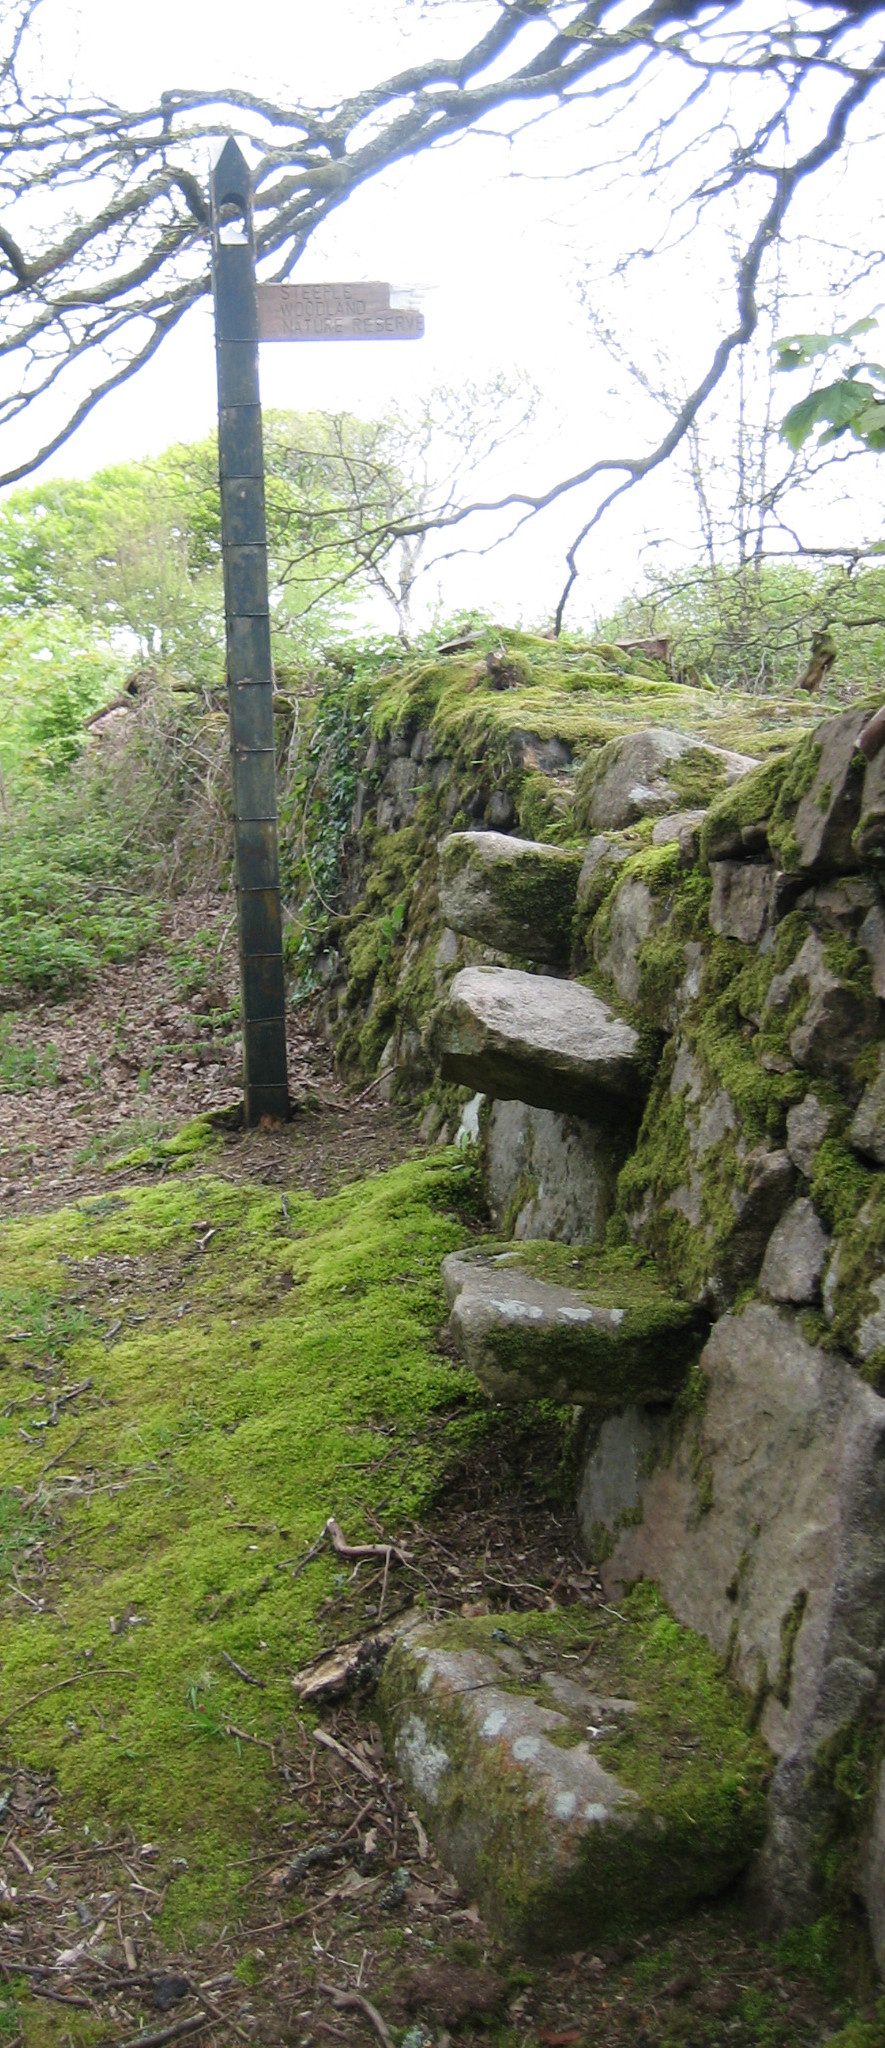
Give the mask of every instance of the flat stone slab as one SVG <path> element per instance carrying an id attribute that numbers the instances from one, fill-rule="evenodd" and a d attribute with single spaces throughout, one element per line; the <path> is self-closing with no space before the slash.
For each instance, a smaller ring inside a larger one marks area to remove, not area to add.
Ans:
<path id="1" fill-rule="evenodd" d="M 542 1245 L 451 1254 L 443 1261 L 442 1276 L 450 1311 L 450 1330 L 485 1392 L 498 1402 L 517 1403 L 541 1398 L 590 1407 L 605 1415 L 635 1402 L 671 1402 L 682 1385 L 704 1326 L 693 1308 L 667 1294 L 646 1268 L 626 1265 L 601 1254 L 570 1258 L 568 1246 Z M 575 1284 L 561 1284 L 576 1267 Z"/>
<path id="2" fill-rule="evenodd" d="M 645 1090 L 639 1067 L 637 1033 L 592 992 L 576 983 L 516 969 L 466 967 L 454 978 L 435 1033 L 443 1077 L 499 1099 L 515 1099 L 539 1107 L 592 1117 L 602 1113 L 637 1120 Z"/>
<path id="3" fill-rule="evenodd" d="M 761 1836 L 768 1757 L 762 1742 L 748 1731 L 748 1704 L 723 1675 L 715 1656 L 663 1611 L 652 1588 L 642 1585 L 615 1613 L 584 1609 L 410 1627 L 387 1659 L 378 1693 L 387 1744 L 438 1852 L 495 1927 L 520 1947 L 537 1952 L 574 1948 L 649 1926 L 726 1886 L 746 1864 Z"/>
<path id="4" fill-rule="evenodd" d="M 440 907 L 447 926 L 500 951 L 545 964 L 563 963 L 568 960 L 581 854 L 492 831 L 451 833 L 440 847 Z"/>

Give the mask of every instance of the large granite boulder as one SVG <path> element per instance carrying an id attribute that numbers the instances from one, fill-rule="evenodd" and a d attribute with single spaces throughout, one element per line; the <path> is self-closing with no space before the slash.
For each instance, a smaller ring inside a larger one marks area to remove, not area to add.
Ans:
<path id="1" fill-rule="evenodd" d="M 563 964 L 569 955 L 578 876 L 582 861 L 581 854 L 491 831 L 451 833 L 440 847 L 440 908 L 449 928 L 499 950 L 545 964 Z"/>
<path id="2" fill-rule="evenodd" d="M 509 969 L 466 967 L 455 978 L 436 1024 L 436 1041 L 443 1077 L 500 1099 L 514 1098 L 538 1107 L 591 1117 L 601 1115 L 631 1123 L 641 1102 L 642 1084 L 638 1034 L 589 990 L 576 983 Z"/>
<path id="3" fill-rule="evenodd" d="M 564 1246 L 525 1244 L 519 1251 L 487 1249 L 450 1254 L 443 1262 L 443 1280 L 450 1311 L 450 1330 L 468 1365 L 489 1397 L 509 1404 L 544 1398 L 609 1412 L 634 1401 L 673 1401 L 701 1342 L 703 1324 L 691 1307 L 664 1291 L 646 1266 L 603 1255 L 569 1258 Z"/>
<path id="4" fill-rule="evenodd" d="M 517 1240 L 540 1239 L 590 1243 L 601 1239 L 613 1207 L 620 1152 L 610 1125 L 600 1125 L 512 1100 L 494 1102 L 486 1123 L 483 1142 L 483 1178 L 494 1229 Z"/>
<path id="5" fill-rule="evenodd" d="M 628 1444 L 630 1418 L 604 1422 L 585 1470 L 579 1512 L 587 1537 L 608 1533 L 611 1554 L 601 1565 L 608 1598 L 616 1602 L 636 1579 L 654 1578 L 679 1619 L 705 1636 L 755 1698 L 759 1727 L 779 1760 L 770 1795 L 770 1823 L 760 1873 L 767 1900 L 786 1916 L 816 1911 L 820 1903 L 820 1850 L 839 1803 L 833 1775 L 844 1747 L 880 1701 L 885 1670 L 885 1403 L 841 1359 L 809 1343 L 796 1322 L 775 1308 L 752 1302 L 740 1315 L 724 1317 L 715 1327 L 701 1359 L 701 1374 L 674 1438 L 658 1433 L 649 1453 L 649 1423 L 642 1419 L 632 1465 Z M 618 1470 L 626 1479 L 623 1504 L 612 1481 Z"/>
<path id="6" fill-rule="evenodd" d="M 387 1745 L 441 1857 L 501 1935 L 532 1954 L 595 1945 L 654 1925 L 727 1885 L 748 1864 L 764 1827 L 764 1786 L 770 1764 L 764 1745 L 749 1731 L 746 1702 L 722 1674 L 714 1655 L 666 1612 L 650 1587 L 619 1602 L 619 1611 L 572 1609 L 549 1615 L 506 1615 L 506 1631 L 494 1617 L 446 1626 L 418 1621 L 405 1632 L 385 1663 L 378 1694 Z"/>
<path id="7" fill-rule="evenodd" d="M 613 740 L 591 755 L 577 776 L 575 814 L 579 829 L 596 831 L 617 830 L 646 817 L 705 803 L 724 785 L 735 780 L 757 765 L 754 760 L 666 727 L 654 727 Z"/>

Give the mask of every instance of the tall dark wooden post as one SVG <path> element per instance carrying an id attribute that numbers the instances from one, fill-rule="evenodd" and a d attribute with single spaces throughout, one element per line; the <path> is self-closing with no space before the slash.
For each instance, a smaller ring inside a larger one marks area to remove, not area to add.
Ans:
<path id="1" fill-rule="evenodd" d="M 227 141 L 211 176 L 212 246 L 219 417 L 219 454 L 239 941 L 243 1020 L 245 1121 L 251 1125 L 266 1115 L 282 1119 L 289 1114 L 278 846 L 262 432 L 258 370 L 258 334 L 251 176 L 241 150 L 232 138 Z"/>

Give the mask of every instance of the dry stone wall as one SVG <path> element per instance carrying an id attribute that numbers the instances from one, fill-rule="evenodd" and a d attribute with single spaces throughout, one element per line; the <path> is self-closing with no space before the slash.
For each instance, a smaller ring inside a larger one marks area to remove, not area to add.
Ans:
<path id="1" fill-rule="evenodd" d="M 551 1395 L 585 1408 L 590 1441 L 578 1496 L 582 1531 L 613 1602 L 653 1580 L 676 1619 L 712 1645 L 773 1757 L 764 1843 L 753 1847 L 752 1882 L 773 1917 L 807 1917 L 853 1896 L 864 1902 L 880 1967 L 885 1968 L 885 955 L 885 749 L 869 763 L 857 747 L 866 711 L 745 707 L 679 690 L 660 672 L 627 678 L 598 651 L 559 660 L 523 641 L 510 700 L 487 668 L 477 681 L 471 657 L 399 680 L 382 714 L 354 817 L 361 887 L 342 926 L 328 1013 L 343 1053 L 383 1067 L 389 1089 L 419 1097 L 424 1137 L 452 1138 L 468 1094 L 465 1136 L 478 1140 L 496 1241 L 452 1262 L 446 1276 L 453 1331 L 490 1399 L 515 1402 Z"/>

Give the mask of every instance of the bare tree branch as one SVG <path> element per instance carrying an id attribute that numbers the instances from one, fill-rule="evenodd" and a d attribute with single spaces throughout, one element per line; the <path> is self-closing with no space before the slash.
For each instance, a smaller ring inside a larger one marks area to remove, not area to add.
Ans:
<path id="1" fill-rule="evenodd" d="M 329 107 L 295 105 L 244 89 L 170 88 L 154 104 L 127 109 L 96 96 L 62 97 L 43 88 L 38 39 L 41 0 L 10 0 L 0 33 L 0 424 L 33 417 L 32 446 L 0 472 L 0 483 L 16 482 L 57 451 L 103 397 L 132 377 L 209 288 L 205 161 L 206 144 L 236 131 L 254 158 L 256 237 L 263 276 L 289 277 L 317 229 L 360 188 L 398 164 L 451 145 L 470 132 L 518 137 L 540 119 L 584 124 L 586 168 L 598 175 L 609 137 L 613 169 L 631 159 L 650 180 L 697 160 L 697 176 L 671 215 L 687 234 L 699 212 L 741 200 L 741 218 L 761 187 L 767 199 L 735 269 L 736 318 L 656 446 L 638 454 L 599 458 L 536 493 L 512 493 L 493 502 L 436 506 L 440 530 L 479 513 L 530 515 L 603 478 L 611 484 L 574 536 L 557 623 L 576 580 L 580 547 L 614 501 L 662 465 L 687 436 L 730 363 L 755 332 L 757 286 L 797 190 L 844 151 L 851 116 L 885 83 L 885 50 L 872 40 L 885 8 L 858 0 L 784 0 L 777 17 L 764 25 L 746 0 L 640 0 L 630 12 L 620 0 L 489 0 L 482 33 L 458 52 L 422 60 Z M 428 529 L 427 519 L 400 520 L 395 535 L 408 553 Z M 705 129 L 695 117 L 709 94 L 712 118 Z M 805 144 L 797 155 L 790 144 L 794 128 Z M 442 9 L 449 34 L 456 15 Z"/>

